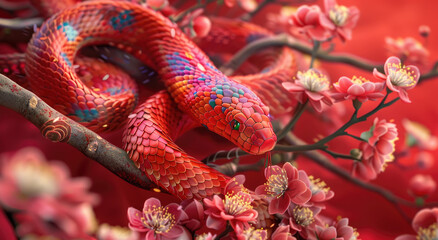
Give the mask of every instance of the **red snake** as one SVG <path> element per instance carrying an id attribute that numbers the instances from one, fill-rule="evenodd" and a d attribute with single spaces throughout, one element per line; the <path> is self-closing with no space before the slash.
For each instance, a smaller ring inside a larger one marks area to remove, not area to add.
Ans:
<path id="1" fill-rule="evenodd" d="M 278 111 L 284 107 L 283 100 L 276 99 L 276 84 L 293 77 L 295 66 L 293 55 L 286 49 L 282 49 L 273 65 L 260 74 L 237 77 L 227 77 L 218 70 L 203 51 L 180 31 L 176 25 L 156 11 L 128 2 L 98 0 L 79 4 L 60 12 L 47 20 L 33 36 L 28 46 L 25 61 L 25 70 L 31 89 L 57 110 L 97 132 L 115 128 L 128 118 L 128 127 L 124 132 L 123 142 L 130 157 L 142 171 L 146 173 L 152 181 L 172 194 L 181 198 L 202 198 L 215 194 L 220 194 L 229 178 L 187 154 L 174 143 L 175 139 L 189 129 L 201 125 L 226 138 L 248 153 L 261 154 L 268 152 L 275 146 L 276 138 L 269 117 L 269 109 L 251 89 L 255 90 Z M 136 101 L 136 88 L 126 84 L 127 91 L 113 93 L 95 87 L 97 83 L 88 84 L 79 78 L 74 68 L 75 55 L 82 46 L 110 43 L 132 54 L 158 73 L 166 88 L 151 97 L 132 112 Z M 216 47 L 225 41 L 212 35 L 205 40 L 211 47 L 216 40 Z M 254 25 L 239 22 L 235 27 L 249 27 Z M 218 20 L 217 29 L 230 24 Z"/>

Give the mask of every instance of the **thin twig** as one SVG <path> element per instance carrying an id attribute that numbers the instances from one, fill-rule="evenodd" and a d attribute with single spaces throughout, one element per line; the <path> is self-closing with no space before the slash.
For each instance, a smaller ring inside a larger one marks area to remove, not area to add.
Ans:
<path id="1" fill-rule="evenodd" d="M 216 0 L 206 0 L 204 3 L 200 2 L 199 2 L 186 10 L 182 12 L 176 16 L 174 17 L 170 17 L 170 19 L 174 22 L 178 22 L 182 20 L 185 16 L 194 11 L 197 9 L 201 8 L 205 8 L 208 4 Z"/>
<path id="2" fill-rule="evenodd" d="M 51 107 L 34 94 L 18 85 L 10 79 L 0 73 L 0 104 L 15 111 L 23 116 L 41 130 L 44 136 L 55 142 L 65 142 L 71 145 L 88 157 L 96 161 L 112 172 L 126 181 L 136 186 L 146 189 L 151 189 L 157 186 L 149 180 L 146 175 L 137 168 L 125 151 L 113 145 L 94 132 L 88 129 L 76 122 L 68 118 Z"/>

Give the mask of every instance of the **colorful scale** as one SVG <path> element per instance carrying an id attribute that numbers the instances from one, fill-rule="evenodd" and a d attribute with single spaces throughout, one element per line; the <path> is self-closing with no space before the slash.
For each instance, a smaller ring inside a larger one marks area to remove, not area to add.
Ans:
<path id="1" fill-rule="evenodd" d="M 179 198 L 200 198 L 220 193 L 229 178 L 189 156 L 173 142 L 183 132 L 196 126 L 202 125 L 228 139 L 247 152 L 254 154 L 262 154 L 272 149 L 276 140 L 269 117 L 269 110 L 249 88 L 223 75 L 200 49 L 166 18 L 152 10 L 127 2 L 105 0 L 86 2 L 65 10 L 46 21 L 34 35 L 27 49 L 25 71 L 29 79 L 32 90 L 44 98 L 46 102 L 88 127 L 97 131 L 114 128 L 109 126 L 121 125 L 128 118 L 128 125 L 123 138 L 126 151 L 139 168 L 143 171 L 157 184 Z M 136 99 L 136 90 L 127 83 L 119 83 L 118 87 L 129 89 L 124 92 L 110 91 L 111 87 L 102 85 L 112 77 L 105 75 L 91 84 L 80 75 L 74 65 L 75 55 L 81 46 L 106 43 L 128 51 L 156 71 L 166 86 L 167 91 L 157 93 L 132 112 Z M 281 57 L 290 61 L 281 66 L 293 69 L 293 57 Z"/>

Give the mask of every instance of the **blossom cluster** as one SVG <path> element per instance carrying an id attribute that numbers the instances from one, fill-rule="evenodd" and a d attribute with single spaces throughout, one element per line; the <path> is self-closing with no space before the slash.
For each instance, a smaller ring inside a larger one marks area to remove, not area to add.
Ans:
<path id="1" fill-rule="evenodd" d="M 324 182 L 306 174 L 303 170 L 299 170 L 287 162 L 282 167 L 276 166 L 271 166 L 265 169 L 266 183 L 257 187 L 253 193 L 242 186 L 245 180 L 242 174 L 232 178 L 225 187 L 222 195 L 215 195 L 205 199 L 201 202 L 196 200 L 184 200 L 180 205 L 173 203 L 163 207 L 158 199 L 152 198 L 146 200 L 142 211 L 132 208 L 128 208 L 129 227 L 134 231 L 146 233 L 146 239 L 190 239 L 193 235 L 197 239 L 212 239 L 217 236 L 233 239 L 245 240 L 254 239 L 268 239 L 284 239 L 293 240 L 297 234 L 306 239 L 354 239 L 358 234 L 348 224 L 348 219 L 344 218 L 332 221 L 320 214 L 325 207 L 325 201 L 332 199 L 334 194 Z M 211 232 L 199 231 L 203 226 L 207 227 Z M 272 232 L 268 233 L 265 228 L 273 228 Z M 217 231 L 225 233 L 221 235 L 216 235 Z M 231 227 L 231 233 L 227 226 Z"/>

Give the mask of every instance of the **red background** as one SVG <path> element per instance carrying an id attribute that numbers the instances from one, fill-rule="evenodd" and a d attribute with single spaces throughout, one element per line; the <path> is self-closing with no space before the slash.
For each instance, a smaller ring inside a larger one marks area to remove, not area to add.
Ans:
<path id="1" fill-rule="evenodd" d="M 70 167 L 73 176 L 89 176 L 93 182 L 91 191 L 98 193 L 101 197 L 101 204 L 94 209 L 100 222 L 106 222 L 113 225 L 127 226 L 126 209 L 131 206 L 141 208 L 144 200 L 152 196 L 157 196 L 165 202 L 176 200 L 169 196 L 146 191 L 132 186 L 118 178 L 96 163 L 88 159 L 68 144 L 52 143 L 42 137 L 37 129 L 16 113 L 0 106 L 0 153 L 12 152 L 29 145 L 42 149 L 48 159 L 62 160 Z M 337 1 L 347 6 L 356 5 L 361 11 L 359 22 L 353 33 L 353 40 L 344 44 L 337 42 L 335 52 L 348 52 L 374 61 L 383 63 L 387 56 L 384 47 L 384 36 L 403 37 L 412 36 L 419 39 L 418 30 L 419 25 L 430 25 L 431 31 L 427 46 L 430 52 L 430 63 L 436 61 L 435 56 L 438 52 L 438 21 L 436 21 L 438 2 L 427 0 L 389 0 L 385 1 L 373 0 Z M 343 180 L 305 159 L 299 159 L 299 167 L 310 174 L 324 179 L 335 193 L 335 197 L 329 202 L 325 213 L 332 217 L 339 215 L 350 218 L 350 224 L 358 229 L 361 239 L 392 239 L 396 236 L 405 233 L 413 233 L 409 224 L 404 221 L 393 205 L 377 194 L 359 188 Z M 421 84 L 408 93 L 413 103 L 409 104 L 399 102 L 377 114 L 380 118 L 394 119 L 399 128 L 400 140 L 396 143 L 399 151 L 404 140 L 404 131 L 400 121 L 405 118 L 422 123 L 430 129 L 434 135 L 438 135 L 436 92 L 438 88 L 438 78 Z M 199 129 L 185 135 L 178 143 L 196 157 L 202 158 L 218 150 L 233 147 L 229 143 L 203 129 Z M 410 177 L 416 173 L 429 173 L 438 181 L 437 173 L 438 164 L 434 164 L 432 169 L 420 171 L 403 170 L 396 165 L 392 165 L 372 183 L 378 184 L 407 199 L 413 199 L 407 194 L 406 187 Z M 323 126 L 308 115 L 299 121 L 296 129 L 299 136 L 310 141 L 317 135 L 324 132 Z M 341 64 L 323 63 L 322 67 L 328 71 L 333 80 L 341 76 L 365 75 L 371 78 L 371 74 Z M 264 182 L 259 173 L 247 173 L 248 187 L 252 188 Z M 333 147 L 339 151 L 349 152 L 348 144 L 355 148 L 356 143 L 345 142 L 339 139 Z M 121 130 L 104 136 L 116 145 L 120 146 Z M 9 239 L 5 225 L 1 223 L 4 219 L 0 216 L 0 239 Z M 334 160 L 348 168 L 351 164 L 345 160 Z M 368 128 L 372 120 L 358 126 L 363 129 Z M 404 208 L 412 218 L 416 210 Z M 438 201 L 438 194 L 433 194 L 429 199 Z"/>

